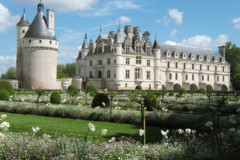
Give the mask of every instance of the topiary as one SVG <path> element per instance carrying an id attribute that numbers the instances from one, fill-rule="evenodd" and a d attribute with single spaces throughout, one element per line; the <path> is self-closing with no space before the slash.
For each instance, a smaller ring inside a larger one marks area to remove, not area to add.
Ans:
<path id="1" fill-rule="evenodd" d="M 71 96 L 76 96 L 77 95 L 79 91 L 76 85 L 70 85 L 68 88 L 68 92 L 70 95 Z"/>
<path id="2" fill-rule="evenodd" d="M 105 108 L 105 107 L 109 106 L 109 99 L 107 95 L 103 93 L 98 93 L 93 99 L 92 104 L 92 108 L 99 107 L 97 106 L 101 107 Z"/>
<path id="3" fill-rule="evenodd" d="M 4 89 L 8 91 L 10 95 L 14 95 L 14 90 L 12 84 L 11 86 L 11 82 L 10 84 L 9 82 L 4 80 L 0 80 L 0 90 L 3 90 Z"/>
<path id="4" fill-rule="evenodd" d="M 10 94 L 7 90 L 3 89 L 1 90 L 0 91 L 0 100 L 4 100 L 8 101 L 10 97 Z"/>
<path id="5" fill-rule="evenodd" d="M 156 108 L 157 108 L 158 104 L 157 97 L 153 94 L 149 93 L 151 94 L 147 94 L 144 98 L 144 107 L 148 108 L 147 109 L 147 111 L 151 111 Z"/>
<path id="6" fill-rule="evenodd" d="M 85 92 L 88 93 L 90 93 L 91 96 L 94 97 L 99 93 L 96 87 L 97 86 L 91 85 L 90 85 L 86 88 Z"/>
<path id="7" fill-rule="evenodd" d="M 200 88 L 198 91 L 198 93 L 202 94 L 206 94 L 207 93 L 205 89 L 204 88 Z"/>
<path id="8" fill-rule="evenodd" d="M 51 94 L 50 98 L 50 102 L 54 104 L 60 104 L 61 100 L 61 93 L 57 91 L 53 91 Z"/>

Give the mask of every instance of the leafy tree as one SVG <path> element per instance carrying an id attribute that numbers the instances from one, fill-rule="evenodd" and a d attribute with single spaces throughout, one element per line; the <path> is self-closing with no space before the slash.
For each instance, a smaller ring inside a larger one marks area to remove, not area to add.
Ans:
<path id="1" fill-rule="evenodd" d="M 4 80 L 0 80 L 0 90 L 4 89 L 8 91 L 10 94 L 10 95 L 14 95 L 14 91 L 13 87 L 9 82 Z"/>
<path id="2" fill-rule="evenodd" d="M 231 42 L 227 42 L 226 45 L 226 61 L 230 63 L 231 65 L 231 81 L 233 85 L 233 88 L 236 90 L 240 90 L 240 85 L 239 81 L 240 77 L 240 48 L 236 46 L 236 45 Z"/>
<path id="3" fill-rule="evenodd" d="M 16 79 L 16 68 L 12 67 L 8 68 L 8 69 L 5 73 L 1 74 L 1 79 Z"/>
<path id="4" fill-rule="evenodd" d="M 39 106 L 39 100 L 42 95 L 44 95 L 45 91 L 46 90 L 41 89 L 37 89 L 36 91 L 37 97 L 37 109 Z"/>
<path id="5" fill-rule="evenodd" d="M 94 97 L 95 95 L 99 93 L 96 87 L 97 86 L 91 85 L 90 85 L 86 88 L 85 92 L 90 94 L 90 96 Z"/>
<path id="6" fill-rule="evenodd" d="M 69 75 L 60 70 L 57 70 L 57 78 L 59 79 L 64 78 L 68 78 L 69 76 Z"/>
<path id="7" fill-rule="evenodd" d="M 57 65 L 57 71 L 58 69 L 57 74 L 58 72 L 57 76 L 59 76 L 56 78 L 63 78 L 74 77 L 75 75 L 76 67 L 76 63 L 68 63 L 66 64 L 61 64 Z"/>
<path id="8" fill-rule="evenodd" d="M 181 98 L 183 95 L 187 93 L 186 89 L 184 88 L 180 88 L 178 91 L 178 92 L 177 96 L 176 94 L 177 98 Z"/>
<path id="9" fill-rule="evenodd" d="M 109 105 L 109 100 L 107 95 L 103 93 L 100 93 L 96 94 L 96 95 L 93 99 L 92 104 L 92 108 L 99 107 L 97 106 L 104 108 L 108 107 Z"/>

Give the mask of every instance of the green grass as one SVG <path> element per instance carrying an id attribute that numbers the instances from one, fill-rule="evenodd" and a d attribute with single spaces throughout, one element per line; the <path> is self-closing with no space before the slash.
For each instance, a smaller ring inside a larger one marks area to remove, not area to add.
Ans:
<path id="1" fill-rule="evenodd" d="M 140 140 L 139 133 L 140 126 L 129 124 L 125 124 L 105 122 L 93 121 L 74 119 L 49 117 L 34 115 L 14 114 L 10 113 L 0 112 L 0 114 L 7 114 L 7 118 L 3 121 L 9 121 L 10 125 L 9 131 L 14 132 L 25 132 L 32 133 L 32 127 L 39 127 L 40 131 L 35 135 L 41 136 L 45 133 L 50 134 L 48 135 L 54 136 L 56 132 L 58 135 L 62 135 L 78 137 L 84 137 L 88 131 L 88 127 L 89 121 L 96 126 L 96 132 L 90 132 L 89 135 L 90 138 L 94 136 L 96 141 L 99 142 L 107 141 L 112 137 L 122 137 L 120 136 L 132 137 L 136 140 Z M 162 137 L 160 132 L 161 128 L 157 127 L 149 126 L 147 129 L 147 142 L 149 143 L 160 142 Z M 108 131 L 106 135 L 104 136 L 101 135 L 101 129 L 107 129 Z"/>

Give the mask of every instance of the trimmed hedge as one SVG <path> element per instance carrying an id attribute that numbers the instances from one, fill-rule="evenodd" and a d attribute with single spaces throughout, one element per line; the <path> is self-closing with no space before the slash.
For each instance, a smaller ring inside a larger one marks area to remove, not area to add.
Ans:
<path id="1" fill-rule="evenodd" d="M 157 102 L 157 97 L 153 94 L 149 93 L 151 94 L 147 94 L 144 98 L 144 107 L 148 108 L 147 109 L 147 111 L 152 111 L 152 110 L 157 108 L 158 102 L 157 104 L 158 100 Z"/>
<path id="2" fill-rule="evenodd" d="M 7 90 L 3 89 L 4 90 L 0 90 L 0 100 L 4 100 L 8 101 L 10 97 L 10 94 Z"/>
<path id="3" fill-rule="evenodd" d="M 14 95 L 14 91 L 13 87 L 9 82 L 4 80 L 0 80 L 0 90 L 3 90 L 4 89 L 8 91 L 10 95 Z"/>
<path id="4" fill-rule="evenodd" d="M 94 108 L 99 106 L 100 107 L 104 108 L 109 106 L 109 99 L 107 95 L 103 93 L 98 93 L 94 98 L 92 102 L 92 107 Z M 104 102 L 105 104 L 106 105 L 103 104 Z"/>
<path id="5" fill-rule="evenodd" d="M 60 104 L 61 100 L 61 93 L 57 91 L 53 91 L 51 94 L 50 98 L 50 102 L 54 104 Z"/>
<path id="6" fill-rule="evenodd" d="M 76 96 L 77 95 L 79 91 L 77 86 L 75 85 L 70 85 L 68 88 L 68 92 L 70 95 L 71 96 Z"/>
<path id="7" fill-rule="evenodd" d="M 89 85 L 86 89 L 85 93 L 86 91 L 86 93 L 90 93 L 91 96 L 94 97 L 99 93 L 96 87 L 97 86 L 91 85 Z"/>

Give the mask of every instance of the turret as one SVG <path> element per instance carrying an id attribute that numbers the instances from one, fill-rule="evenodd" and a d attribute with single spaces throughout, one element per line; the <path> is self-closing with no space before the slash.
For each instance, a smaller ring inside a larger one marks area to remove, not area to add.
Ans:
<path id="1" fill-rule="evenodd" d="M 157 39 L 156 37 L 153 45 L 153 52 L 155 55 L 155 60 L 154 64 L 155 62 L 154 73 L 154 81 L 155 89 L 159 89 L 160 82 L 161 68 L 160 57 L 161 59 L 161 53 L 160 46 L 157 40 Z"/>
<path id="2" fill-rule="evenodd" d="M 87 55 L 89 50 L 88 47 L 87 38 L 87 34 L 85 33 L 84 41 L 83 42 L 81 51 L 82 53 L 82 58 L 80 59 L 85 59 L 85 58 Z"/>

